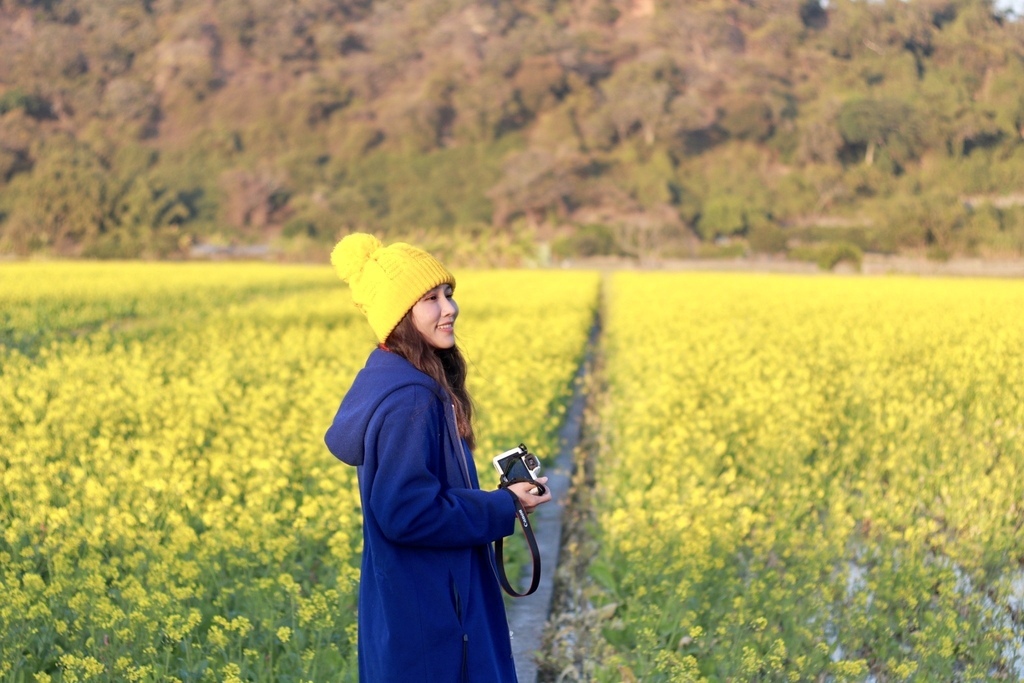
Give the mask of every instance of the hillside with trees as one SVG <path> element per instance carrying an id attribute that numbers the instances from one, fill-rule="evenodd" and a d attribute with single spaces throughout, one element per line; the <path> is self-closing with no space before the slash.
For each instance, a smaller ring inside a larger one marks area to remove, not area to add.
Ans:
<path id="1" fill-rule="evenodd" d="M 203 245 L 271 245 L 294 257 L 324 253 L 343 232 L 359 229 L 449 246 L 486 244 L 495 258 L 547 244 L 556 256 L 616 254 L 645 258 L 759 253 L 823 259 L 864 252 L 1014 257 L 1024 253 L 1024 22 L 983 0 L 543 0 L 0 0 L 0 253 L 100 257 L 175 257 Z"/>

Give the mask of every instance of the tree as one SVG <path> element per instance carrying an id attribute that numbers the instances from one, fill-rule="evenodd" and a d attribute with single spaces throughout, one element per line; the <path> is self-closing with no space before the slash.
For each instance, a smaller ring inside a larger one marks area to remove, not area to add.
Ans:
<path id="1" fill-rule="evenodd" d="M 740 198 L 730 194 L 717 194 L 709 198 L 704 205 L 697 226 L 698 232 L 704 240 L 711 240 L 717 237 L 726 237 L 742 233 L 747 229 L 746 207 Z"/>
<path id="2" fill-rule="evenodd" d="M 600 86 L 605 100 L 594 116 L 598 117 L 598 127 L 605 121 L 614 133 L 614 139 L 620 141 L 626 140 L 636 134 L 648 145 L 653 145 L 667 113 L 668 105 L 677 92 L 674 85 L 675 65 L 663 52 L 651 52 L 630 64 L 619 69 Z"/>
<path id="3" fill-rule="evenodd" d="M 503 179 L 486 193 L 494 205 L 493 223 L 504 227 L 515 215 L 524 215 L 532 227 L 539 226 L 549 211 L 564 216 L 570 209 L 577 178 L 586 160 L 572 154 L 561 158 L 542 151 L 531 150 L 513 154 L 508 158 L 503 167 Z"/>
<path id="4" fill-rule="evenodd" d="M 769 138 L 774 131 L 773 111 L 769 104 L 761 98 L 753 95 L 739 95 L 728 100 L 721 115 L 720 122 L 721 127 L 732 137 L 743 140 L 763 141 Z"/>
<path id="5" fill-rule="evenodd" d="M 215 231 L 229 239 L 268 240 L 291 219 L 293 232 L 326 236 L 339 225 L 382 230 L 424 222 L 441 231 L 491 221 L 502 230 L 519 221 L 545 230 L 584 220 L 589 210 L 642 252 L 644 235 L 655 235 L 662 251 L 692 224 L 706 236 L 739 235 L 778 245 L 777 227 L 823 212 L 887 220 L 888 206 L 929 186 L 941 185 L 954 195 L 1016 187 L 1024 173 L 1024 27 L 986 0 L 789 0 L 664 2 L 612 0 L 479 2 L 474 0 L 251 0 L 0 0 L 0 230 L 47 249 L 83 253 L 157 253 L 152 240 L 199 239 Z M 667 206 L 677 215 L 666 233 L 651 228 L 651 217 Z M 122 153 L 139 148 L 146 162 L 127 163 Z M 996 240 L 1001 231 L 975 230 Z"/>
<path id="6" fill-rule="evenodd" d="M 1024 140 L 1024 90 L 1021 86 L 1024 81 L 1024 58 L 1019 54 L 1008 57 L 1006 66 L 993 72 L 984 100 L 994 111 L 994 123 L 1008 135 L 1019 140 Z"/>
<path id="7" fill-rule="evenodd" d="M 39 122 L 23 111 L 12 111 L 12 112 L 0 114 L 0 189 L 17 174 L 30 171 L 35 161 L 32 155 L 33 141 L 39 138 Z"/>
<path id="8" fill-rule="evenodd" d="M 104 258 L 164 257 L 180 250 L 183 239 L 188 240 L 179 228 L 195 214 L 181 193 L 160 185 L 146 175 L 122 178 L 122 183 L 108 205 L 109 217 L 104 222 L 104 229 L 81 248 L 83 255 Z"/>
<path id="9" fill-rule="evenodd" d="M 280 219 L 279 212 L 285 204 L 289 192 L 285 174 L 278 169 L 264 167 L 259 169 L 237 168 L 231 169 L 221 174 L 221 187 L 225 197 L 224 208 L 224 218 L 229 224 L 238 228 L 244 233 L 256 233 Z"/>
<path id="10" fill-rule="evenodd" d="M 20 173 L 13 178 L 4 196 L 8 216 L 2 227 L 4 240 L 17 252 L 25 253 L 37 250 L 76 254 L 103 229 L 108 197 L 107 169 L 98 156 L 87 147 L 70 138 L 62 137 L 49 140 L 33 153 L 37 160 L 31 172 Z"/>
<path id="11" fill-rule="evenodd" d="M 859 150 L 863 155 L 863 162 L 869 166 L 874 163 L 877 151 L 881 148 L 885 150 L 897 169 L 907 161 L 916 157 L 922 142 L 915 110 L 907 103 L 897 100 L 854 99 L 845 103 L 838 113 L 837 126 L 846 146 L 846 154 L 856 154 Z"/>

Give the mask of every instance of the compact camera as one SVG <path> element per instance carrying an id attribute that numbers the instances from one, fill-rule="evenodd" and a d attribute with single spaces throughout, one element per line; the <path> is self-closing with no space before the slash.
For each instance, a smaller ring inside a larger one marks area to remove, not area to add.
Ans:
<path id="1" fill-rule="evenodd" d="M 497 455 L 493 459 L 493 465 L 500 475 L 502 485 L 519 481 L 535 481 L 540 473 L 540 462 L 536 455 L 532 454 L 524 444 L 520 444 L 519 446 Z M 531 492 L 535 495 L 544 495 L 545 487 L 538 483 Z"/>

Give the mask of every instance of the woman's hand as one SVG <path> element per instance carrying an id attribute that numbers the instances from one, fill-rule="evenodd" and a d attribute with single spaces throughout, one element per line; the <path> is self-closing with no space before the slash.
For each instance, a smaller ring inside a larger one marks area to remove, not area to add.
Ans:
<path id="1" fill-rule="evenodd" d="M 544 495 L 536 495 L 530 492 L 535 489 L 535 484 L 528 482 L 519 482 L 506 487 L 515 494 L 523 508 L 527 513 L 531 513 L 540 505 L 548 502 L 552 499 L 550 488 L 546 486 Z M 549 477 L 539 477 L 536 481 L 541 484 L 546 484 Z"/>

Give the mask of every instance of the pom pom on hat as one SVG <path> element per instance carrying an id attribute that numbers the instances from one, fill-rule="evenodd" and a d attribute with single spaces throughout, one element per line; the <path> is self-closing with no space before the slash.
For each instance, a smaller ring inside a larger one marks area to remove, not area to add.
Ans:
<path id="1" fill-rule="evenodd" d="M 397 325 L 424 293 L 444 283 L 455 285 L 455 278 L 441 263 L 428 253 L 411 245 L 400 242 L 385 246 L 375 236 L 364 233 L 353 233 L 340 240 L 331 253 L 331 262 L 339 277 L 349 284 L 356 307 L 365 314 L 379 341 L 384 342 Z"/>
<path id="2" fill-rule="evenodd" d="M 353 233 L 340 240 L 332 251 L 330 259 L 339 277 L 345 282 L 349 282 L 352 277 L 361 271 L 374 252 L 383 246 L 380 240 L 372 235 L 364 233 Z"/>

